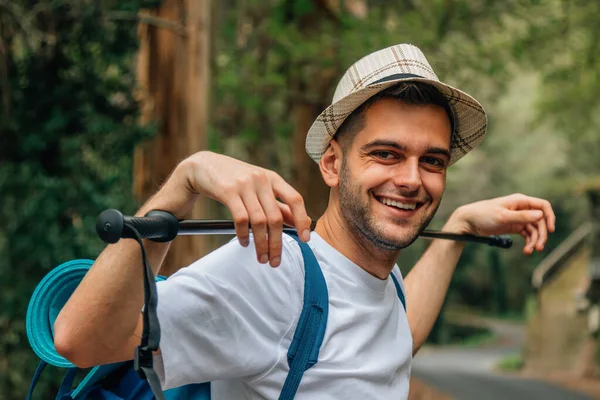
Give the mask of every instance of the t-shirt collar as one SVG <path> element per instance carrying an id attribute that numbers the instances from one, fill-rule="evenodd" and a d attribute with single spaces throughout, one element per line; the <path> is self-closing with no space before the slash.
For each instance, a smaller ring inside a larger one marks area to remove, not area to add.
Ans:
<path id="1" fill-rule="evenodd" d="M 357 282 L 378 293 L 384 294 L 389 278 L 382 280 L 372 275 L 355 263 L 346 257 L 322 238 L 315 231 L 311 232 L 309 244 L 312 247 L 324 247 L 330 250 L 327 254 L 328 259 L 326 261 L 334 267 Z"/>

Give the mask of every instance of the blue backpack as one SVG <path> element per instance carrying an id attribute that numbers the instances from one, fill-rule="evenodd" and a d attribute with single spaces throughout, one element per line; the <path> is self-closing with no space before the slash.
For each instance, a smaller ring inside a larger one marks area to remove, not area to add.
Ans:
<path id="1" fill-rule="evenodd" d="M 37 381 L 47 364 L 67 369 L 66 373 L 55 400 L 155 400 L 211 400 L 210 382 L 188 385 L 161 392 L 157 374 L 152 368 L 152 351 L 157 349 L 160 338 L 160 328 L 156 314 L 156 281 L 164 280 L 164 277 L 153 277 L 142 246 L 144 265 L 145 309 L 142 342 L 133 361 L 97 366 L 90 370 L 73 389 L 75 378 L 82 371 L 57 353 L 53 341 L 53 326 L 58 314 L 92 264 L 93 260 L 75 260 L 60 265 L 45 276 L 32 295 L 28 308 L 26 322 L 28 338 L 33 350 L 41 359 L 31 383 L 27 400 L 31 400 Z M 328 291 L 322 271 L 310 247 L 293 234 L 289 234 L 299 243 L 304 260 L 305 278 L 303 309 L 288 352 L 289 373 L 284 383 L 279 400 L 293 400 L 305 370 L 317 363 L 319 350 L 325 333 L 328 311 Z M 393 272 L 392 278 L 401 302 L 405 308 L 404 294 Z"/>

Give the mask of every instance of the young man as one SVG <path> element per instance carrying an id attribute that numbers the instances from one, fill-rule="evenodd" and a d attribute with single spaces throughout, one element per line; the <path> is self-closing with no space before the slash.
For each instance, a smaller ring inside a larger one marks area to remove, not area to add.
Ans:
<path id="1" fill-rule="evenodd" d="M 334 95 L 333 104 L 319 116 L 307 134 L 307 153 L 319 164 L 324 181 L 331 187 L 328 207 L 310 234 L 310 222 L 298 193 L 273 172 L 216 154 L 201 151 L 182 162 L 157 194 L 138 212 L 140 216 L 153 209 L 168 210 L 181 219 L 202 194 L 226 204 L 235 219 L 237 238 L 158 285 L 158 314 L 162 330 L 159 354 L 153 360 L 164 389 L 196 382 L 217 381 L 212 388 L 215 399 L 278 398 L 289 369 L 286 356 L 302 307 L 304 284 L 303 260 L 297 242 L 281 232 L 283 221 L 297 226 L 302 241 L 308 241 L 322 268 L 329 292 L 329 315 L 318 363 L 305 372 L 296 397 L 302 399 L 400 399 L 408 396 L 411 359 L 428 335 L 442 305 L 452 275 L 464 244 L 436 239 L 404 281 L 396 264 L 401 249 L 413 242 L 435 214 L 444 193 L 447 168 L 482 141 L 486 128 L 486 113 L 475 99 L 439 81 L 421 51 L 412 45 L 400 45 L 378 51 L 358 61 L 345 73 Z M 55 343 L 58 351 L 79 366 L 88 366 L 131 359 L 140 337 L 143 294 L 138 243 L 124 240 L 105 249 L 60 314 L 55 325 Z M 445 224 L 444 231 L 487 235 L 513 233 L 525 236 L 524 254 L 543 249 L 549 231 L 554 231 L 555 218 L 549 202 L 519 194 L 466 205 L 456 210 Z M 159 268 L 169 244 L 145 242 L 152 267 Z M 407 294 L 406 312 L 399 300 L 390 274 L 395 274 Z M 253 225 L 252 236 L 248 233 L 248 221 Z"/>

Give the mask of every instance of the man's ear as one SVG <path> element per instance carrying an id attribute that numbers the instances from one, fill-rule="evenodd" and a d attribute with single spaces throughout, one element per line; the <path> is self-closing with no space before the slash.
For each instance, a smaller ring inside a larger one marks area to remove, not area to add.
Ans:
<path id="1" fill-rule="evenodd" d="M 325 183 L 330 187 L 337 187 L 339 183 L 342 160 L 343 153 L 341 147 L 337 141 L 331 140 L 329 146 L 319 161 L 319 166 Z"/>

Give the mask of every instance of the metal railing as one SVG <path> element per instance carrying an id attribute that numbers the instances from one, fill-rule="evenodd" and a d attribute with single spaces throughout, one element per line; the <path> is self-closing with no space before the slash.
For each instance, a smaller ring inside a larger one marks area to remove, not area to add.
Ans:
<path id="1" fill-rule="evenodd" d="M 565 265 L 567 260 L 584 246 L 590 237 L 593 230 L 593 223 L 587 222 L 583 224 L 545 258 L 542 261 L 534 270 L 532 276 L 532 287 L 537 291 Z"/>

